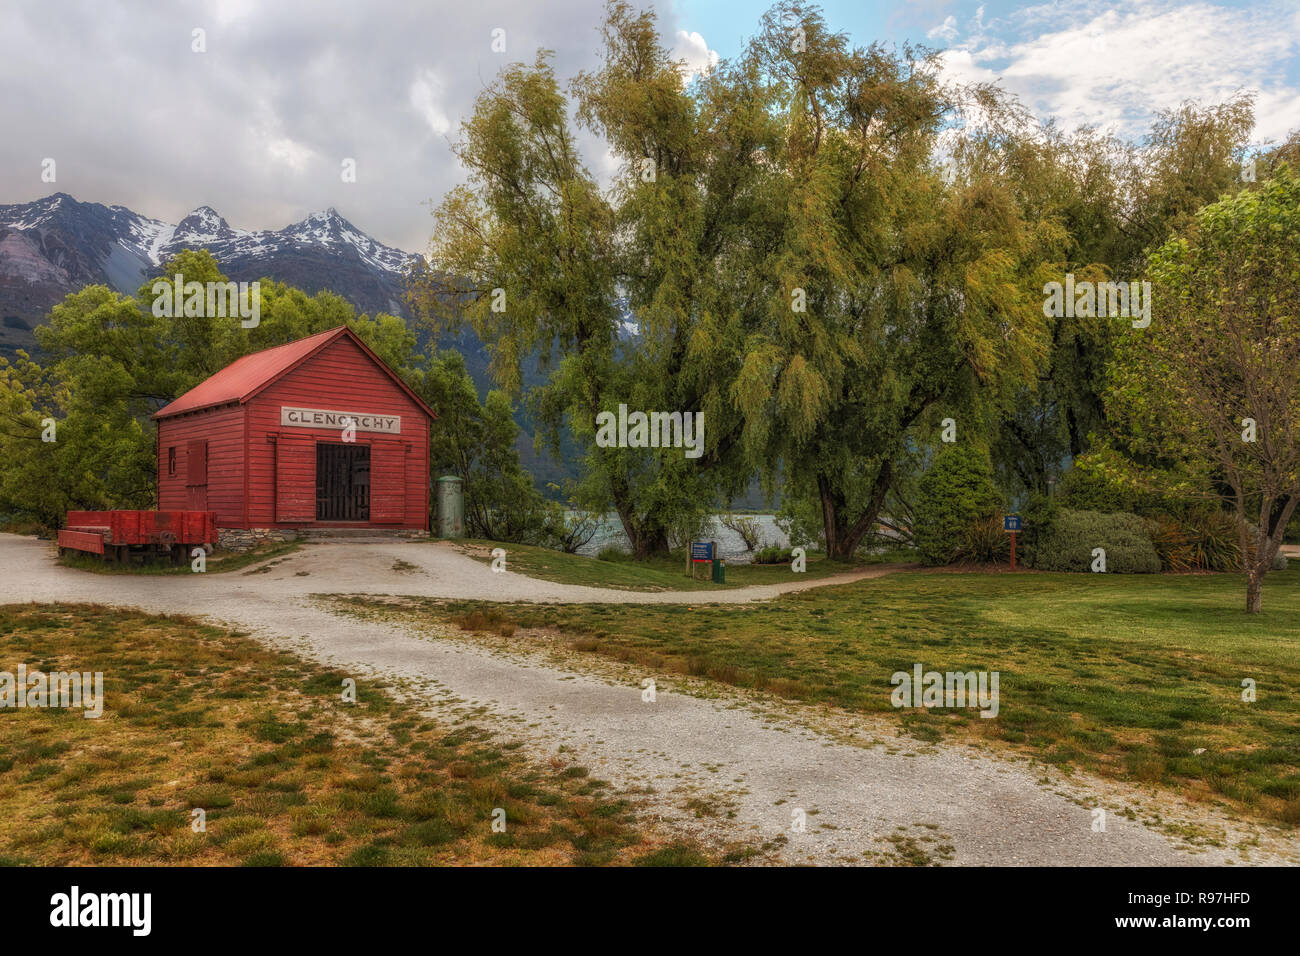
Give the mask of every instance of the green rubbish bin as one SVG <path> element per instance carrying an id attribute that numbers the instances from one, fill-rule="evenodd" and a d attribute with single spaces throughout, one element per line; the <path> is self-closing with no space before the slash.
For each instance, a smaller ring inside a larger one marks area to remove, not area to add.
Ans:
<path id="1" fill-rule="evenodd" d="M 711 562 L 712 566 L 712 580 L 716 583 L 725 583 L 725 561 L 718 558 Z"/>
<path id="2" fill-rule="evenodd" d="M 462 480 L 456 476 L 444 476 L 437 479 L 436 486 L 437 517 L 436 526 L 438 536 L 442 538 L 459 538 L 464 536 L 464 497 Z"/>

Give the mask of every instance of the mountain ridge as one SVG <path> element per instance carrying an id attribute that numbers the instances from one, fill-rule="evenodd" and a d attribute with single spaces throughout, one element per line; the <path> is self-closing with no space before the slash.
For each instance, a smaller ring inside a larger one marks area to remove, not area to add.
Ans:
<path id="1" fill-rule="evenodd" d="M 246 230 L 232 227 L 212 206 L 200 205 L 174 224 L 141 215 L 125 206 L 83 202 L 62 191 L 30 202 L 0 205 L 0 354 L 34 346 L 32 331 L 64 296 L 89 284 L 104 284 L 131 295 L 170 257 L 185 248 L 209 250 L 232 281 L 251 281 L 266 277 L 291 284 L 311 294 L 328 288 L 346 298 L 361 312 L 407 315 L 403 300 L 405 270 L 421 257 L 383 244 L 353 225 L 332 206 L 277 230 Z"/>

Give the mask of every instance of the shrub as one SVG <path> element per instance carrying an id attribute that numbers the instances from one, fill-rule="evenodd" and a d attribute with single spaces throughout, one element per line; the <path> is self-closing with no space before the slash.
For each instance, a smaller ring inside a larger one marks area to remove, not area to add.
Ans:
<path id="1" fill-rule="evenodd" d="M 1236 526 L 1236 519 L 1228 513 L 1217 508 L 1212 507 L 1188 514 L 1185 524 L 1191 537 L 1191 543 L 1194 555 L 1194 566 L 1201 569 L 1219 571 L 1230 571 L 1240 568 L 1240 546 Z"/>
<path id="2" fill-rule="evenodd" d="M 1018 545 L 1023 554 L 1023 561 L 1026 567 L 1036 567 L 1035 556 L 1038 544 L 1049 536 L 1061 509 L 1058 500 L 1041 493 L 1033 493 L 1020 510 L 1022 521 L 1022 529 L 1019 535 Z"/>
<path id="3" fill-rule="evenodd" d="M 1087 572 L 1091 570 L 1094 548 L 1104 548 L 1107 571 L 1113 573 L 1155 573 L 1161 570 L 1161 561 L 1146 526 L 1141 518 L 1129 513 L 1106 514 L 1093 511 L 1078 511 L 1061 508 L 1046 534 L 1040 534 L 1034 548 L 1034 567 L 1043 570 Z"/>
<path id="4" fill-rule="evenodd" d="M 977 523 L 996 515 L 1001 501 L 994 486 L 992 466 L 987 449 L 964 445 L 950 446 L 940 453 L 920 481 L 915 512 L 914 538 L 923 563 L 935 565 L 948 563 L 960 557 L 968 530 Z"/>
<path id="5" fill-rule="evenodd" d="M 754 553 L 753 564 L 768 565 L 788 563 L 793 560 L 792 550 L 773 546 L 769 546 L 760 549 Z"/>
<path id="6" fill-rule="evenodd" d="M 822 547 L 824 543 L 823 521 L 819 501 L 808 495 L 791 493 L 783 495 L 780 506 L 775 517 L 775 524 L 786 537 L 792 547 L 801 546 L 809 549 Z"/>
<path id="7" fill-rule="evenodd" d="M 1147 520 L 1147 529 L 1163 570 L 1174 571 L 1184 571 L 1204 566 L 1199 563 L 1195 533 L 1176 518 L 1161 515 Z"/>
<path id="8" fill-rule="evenodd" d="M 1010 535 L 1005 531 L 1001 515 L 994 514 L 977 520 L 967 528 L 962 538 L 959 557 L 981 563 L 1004 562 L 1009 559 L 1010 547 Z"/>
<path id="9" fill-rule="evenodd" d="M 575 554 L 592 540 L 601 527 L 602 517 L 599 513 L 571 509 L 557 502 L 548 502 L 541 543 L 546 547 L 561 551 L 567 554 Z"/>
<path id="10" fill-rule="evenodd" d="M 1235 520 L 1232 515 L 1214 506 L 1188 508 L 1180 517 L 1160 513 L 1147 521 L 1147 528 L 1164 569 L 1176 571 L 1192 570 L 1229 571 L 1237 570 L 1240 565 L 1240 548 Z"/>

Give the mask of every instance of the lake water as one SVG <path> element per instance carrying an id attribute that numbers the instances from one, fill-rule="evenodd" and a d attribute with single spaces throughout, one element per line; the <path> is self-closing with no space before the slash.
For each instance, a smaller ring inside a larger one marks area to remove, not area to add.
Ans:
<path id="1" fill-rule="evenodd" d="M 714 541 L 718 543 L 719 556 L 729 564 L 747 564 L 752 562 L 753 554 L 746 551 L 742 537 L 722 525 L 716 516 L 711 521 L 707 532 L 697 540 Z M 616 514 L 610 512 L 603 520 L 600 528 L 588 544 L 578 550 L 578 554 L 594 556 L 607 547 L 614 546 L 630 552 L 630 541 L 624 532 Z M 790 546 L 789 540 L 777 525 L 773 515 L 750 515 L 760 529 L 760 546 L 774 546 L 785 548 Z"/>

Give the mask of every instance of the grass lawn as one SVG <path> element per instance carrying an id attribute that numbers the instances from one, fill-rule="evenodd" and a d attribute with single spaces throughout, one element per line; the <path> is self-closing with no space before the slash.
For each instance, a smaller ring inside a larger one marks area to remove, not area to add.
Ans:
<path id="1" fill-rule="evenodd" d="M 467 554 L 485 563 L 491 563 L 490 550 L 498 547 L 506 549 L 506 570 L 558 583 L 639 591 L 708 590 L 790 582 L 802 578 L 818 578 L 852 570 L 856 565 L 832 561 L 813 553 L 808 554 L 806 571 L 795 574 L 788 563 L 773 565 L 752 565 L 726 564 L 726 585 L 715 585 L 710 579 L 709 565 L 702 564 L 697 568 L 695 581 L 686 575 L 684 554 L 671 558 L 653 558 L 640 563 L 627 556 L 611 560 L 582 556 L 534 546 L 471 539 L 463 542 Z"/>
<path id="2" fill-rule="evenodd" d="M 0 712 L 0 863 L 15 865 L 331 865 L 706 863 L 711 860 L 687 845 L 648 843 L 625 802 L 604 795 L 608 786 L 559 754 L 546 765 L 530 764 L 515 752 L 519 743 L 502 743 L 469 722 L 432 721 L 367 680 L 357 679 L 358 703 L 341 700 L 343 674 L 265 648 L 248 638 L 181 618 L 155 617 L 91 606 L 0 605 L 0 669 L 103 671 L 106 702 L 102 718 L 86 719 L 80 709 L 7 709 Z M 206 832 L 192 832 L 192 807 L 206 811 Z M 493 809 L 505 809 L 506 833 L 492 832 Z"/>
<path id="3" fill-rule="evenodd" d="M 1268 575 L 1262 615 L 1244 615 L 1244 583 L 1236 575 L 969 574 L 904 572 L 881 579 L 806 591 L 759 605 L 485 605 L 469 602 L 413 601 L 408 614 L 438 613 L 466 627 L 514 633 L 514 640 L 560 640 L 581 651 L 638 663 L 649 672 L 689 674 L 852 710 L 893 715 L 911 734 L 933 741 L 946 734 L 973 735 L 1031 753 L 1052 764 L 1090 769 L 1117 778 L 1175 787 L 1194 799 L 1221 800 L 1252 815 L 1291 824 L 1300 823 L 1300 568 Z M 1000 674 L 1000 716 L 982 720 L 976 710 L 893 709 L 890 676 L 918 664 L 935 671 L 997 670 Z M 1249 678 L 1257 683 L 1257 701 L 1242 702 L 1242 681 Z"/>
<path id="4" fill-rule="evenodd" d="M 122 563 L 106 561 L 94 554 L 70 551 L 56 560 L 63 566 L 105 574 L 182 575 L 194 573 L 189 557 L 181 565 L 172 565 L 168 559 L 152 559 L 145 561 L 132 560 Z M 274 544 L 260 545 L 247 551 L 237 552 L 218 551 L 207 556 L 204 573 L 219 573 L 240 570 L 265 561 L 283 558 L 301 549 L 302 545 L 294 541 Z"/>

